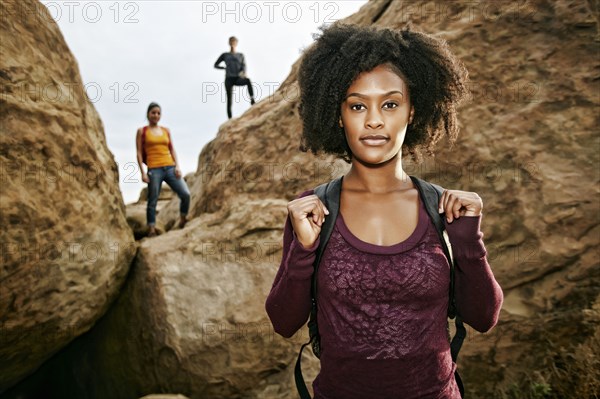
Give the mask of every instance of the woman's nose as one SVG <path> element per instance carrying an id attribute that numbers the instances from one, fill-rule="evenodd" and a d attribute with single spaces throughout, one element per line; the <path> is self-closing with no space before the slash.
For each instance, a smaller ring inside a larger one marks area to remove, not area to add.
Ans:
<path id="1" fill-rule="evenodd" d="M 383 119 L 380 114 L 381 113 L 372 111 L 373 112 L 368 113 L 367 115 L 366 124 L 365 122 L 366 127 L 373 129 L 381 128 L 384 124 Z"/>

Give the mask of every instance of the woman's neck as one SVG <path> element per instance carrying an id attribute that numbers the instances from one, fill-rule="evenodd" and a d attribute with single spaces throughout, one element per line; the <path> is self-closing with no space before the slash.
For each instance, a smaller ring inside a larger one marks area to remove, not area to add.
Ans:
<path id="1" fill-rule="evenodd" d="M 149 122 L 149 126 L 150 128 L 154 128 L 158 126 L 158 124 L 156 123 Z"/>
<path id="2" fill-rule="evenodd" d="M 344 182 L 348 183 L 352 189 L 374 193 L 387 193 L 396 190 L 401 187 L 405 187 L 407 184 L 412 187 L 412 183 L 408 175 L 402 168 L 402 164 L 401 153 L 382 164 L 374 165 L 370 164 L 366 164 L 355 158 L 352 159 L 352 164 L 350 170 L 344 177 Z"/>

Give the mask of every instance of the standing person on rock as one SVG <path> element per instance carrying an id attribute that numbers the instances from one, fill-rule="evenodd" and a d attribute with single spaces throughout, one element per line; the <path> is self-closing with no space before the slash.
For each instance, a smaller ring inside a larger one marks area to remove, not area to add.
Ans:
<path id="1" fill-rule="evenodd" d="M 233 118 L 231 109 L 232 105 L 232 94 L 233 86 L 247 86 L 248 92 L 250 96 L 250 101 L 251 105 L 255 104 L 254 94 L 251 81 L 250 79 L 246 77 L 246 69 L 245 58 L 243 54 L 235 51 L 239 40 L 233 36 L 229 38 L 230 51 L 221 54 L 213 66 L 217 69 L 222 69 L 226 70 L 225 85 L 227 100 L 227 114 L 229 119 Z M 220 62 L 225 62 L 226 67 L 220 66 Z"/>
<path id="2" fill-rule="evenodd" d="M 418 162 L 422 150 L 432 154 L 436 142 L 445 137 L 450 145 L 458 135 L 456 108 L 468 94 L 466 69 L 450 51 L 445 42 L 420 32 L 348 25 L 339 23 L 327 27 L 303 56 L 298 74 L 303 151 L 331 153 L 352 165 L 338 184 L 339 207 L 329 209 L 311 188 L 288 203 L 288 216 L 284 228 L 282 260 L 266 303 L 266 310 L 276 332 L 288 338 L 303 326 L 315 308 L 319 337 L 320 371 L 313 384 L 314 398 L 375 399 L 381 398 L 426 399 L 460 399 L 461 394 L 448 339 L 447 319 L 453 302 L 462 320 L 481 333 L 490 330 L 497 322 L 504 294 L 492 274 L 480 229 L 483 201 L 475 192 L 446 189 L 431 202 L 431 194 L 426 204 L 420 185 L 403 170 L 402 157 L 408 153 Z M 325 221 L 333 216 L 335 221 L 317 269 L 316 287 L 312 287 L 315 259 Z M 443 246 L 437 222 L 448 233 L 454 260 L 454 300 L 450 299 L 451 266 Z M 311 292 L 318 293 L 314 307 Z"/>
<path id="3" fill-rule="evenodd" d="M 179 227 L 183 228 L 187 221 L 186 216 L 189 210 L 190 202 L 190 192 L 182 175 L 177 155 L 174 147 L 169 129 L 158 125 L 161 115 L 161 107 L 156 103 L 152 102 L 148 107 L 147 114 L 148 125 L 138 129 L 136 137 L 137 159 L 142 175 L 142 180 L 148 184 L 147 218 L 148 232 L 148 237 L 156 236 L 156 208 L 163 180 L 167 183 L 180 199 L 180 216 Z M 144 172 L 143 163 L 147 165 L 148 170 Z"/>

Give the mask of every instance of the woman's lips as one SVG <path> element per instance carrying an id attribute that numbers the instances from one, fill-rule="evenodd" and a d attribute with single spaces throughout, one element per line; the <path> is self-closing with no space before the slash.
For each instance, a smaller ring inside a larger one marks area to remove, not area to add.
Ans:
<path id="1" fill-rule="evenodd" d="M 370 137 L 366 138 L 360 139 L 360 141 L 369 146 L 379 146 L 383 145 L 387 143 L 388 139 L 383 137 Z"/>

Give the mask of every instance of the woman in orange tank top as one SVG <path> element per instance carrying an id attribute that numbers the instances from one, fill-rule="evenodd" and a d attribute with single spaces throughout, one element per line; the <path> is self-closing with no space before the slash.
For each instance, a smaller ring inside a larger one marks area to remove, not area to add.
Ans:
<path id="1" fill-rule="evenodd" d="M 167 128 L 158 125 L 161 115 L 161 107 L 156 103 L 150 103 L 147 112 L 148 125 L 138 129 L 136 138 L 137 158 L 142 174 L 142 180 L 148 184 L 147 218 L 148 232 L 149 237 L 156 236 L 156 207 L 163 181 L 167 183 L 180 199 L 180 218 L 179 227 L 183 228 L 187 221 L 186 216 L 188 212 L 190 203 L 190 192 L 182 175 L 177 156 L 172 143 L 170 132 Z M 144 172 L 143 163 L 147 165 L 148 170 Z"/>

